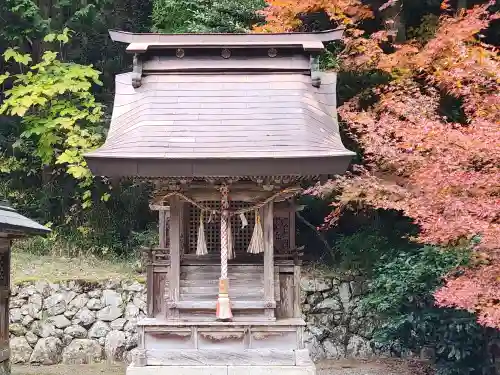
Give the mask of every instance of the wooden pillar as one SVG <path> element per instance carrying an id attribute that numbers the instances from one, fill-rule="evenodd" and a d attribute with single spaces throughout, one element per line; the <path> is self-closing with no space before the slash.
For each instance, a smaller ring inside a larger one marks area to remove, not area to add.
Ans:
<path id="1" fill-rule="evenodd" d="M 301 315 L 300 294 L 300 287 L 301 271 L 301 267 L 296 262 L 294 266 L 293 285 L 294 296 L 293 301 L 293 317 L 296 318 L 301 318 L 302 314 Z"/>
<path id="2" fill-rule="evenodd" d="M 146 298 L 147 296 L 147 315 L 149 318 L 153 318 L 155 313 L 154 308 L 154 277 L 153 250 L 151 248 L 147 253 L 146 279 L 147 283 Z"/>
<path id="3" fill-rule="evenodd" d="M 6 239 L 0 238 L 0 266 L 2 269 L 2 274 L 0 278 L 0 371 L 10 374 L 9 355 L 9 307 L 10 285 L 10 240 Z"/>
<path id="4" fill-rule="evenodd" d="M 263 209 L 264 237 L 264 295 L 265 301 L 268 305 L 265 310 L 266 318 L 274 320 L 275 318 L 275 304 L 274 281 L 274 243 L 273 214 L 273 202 L 269 202 Z"/>
<path id="5" fill-rule="evenodd" d="M 163 249 L 167 248 L 168 244 L 168 222 L 170 215 L 170 207 L 162 205 L 149 205 L 150 209 L 153 211 L 158 211 L 158 225 L 159 243 L 159 247 Z"/>
<path id="6" fill-rule="evenodd" d="M 166 210 L 160 210 L 158 211 L 159 215 L 159 247 L 162 248 L 166 248 L 167 246 L 167 229 L 168 211 Z M 167 208 L 168 206 L 164 207 Z"/>
<path id="7" fill-rule="evenodd" d="M 147 253 L 147 265 L 146 269 L 147 283 L 147 314 L 150 318 L 155 317 L 159 314 L 162 318 L 166 316 L 167 312 L 167 307 L 166 303 L 170 298 L 168 291 L 169 280 L 166 271 L 158 272 L 154 273 L 158 262 L 166 261 L 169 242 L 168 229 L 170 213 L 170 207 L 162 204 L 156 205 L 151 204 L 149 208 L 153 211 L 158 211 L 158 230 L 159 238 L 158 249 L 151 249 Z M 166 256 L 157 255 L 162 253 Z"/>
<path id="8" fill-rule="evenodd" d="M 179 319 L 179 312 L 177 308 L 177 303 L 180 298 L 180 265 L 181 235 L 181 203 L 179 197 L 174 196 L 170 198 L 169 238 L 170 260 L 169 281 L 170 299 L 169 303 L 170 305 L 167 309 L 167 318 L 172 319 Z"/>

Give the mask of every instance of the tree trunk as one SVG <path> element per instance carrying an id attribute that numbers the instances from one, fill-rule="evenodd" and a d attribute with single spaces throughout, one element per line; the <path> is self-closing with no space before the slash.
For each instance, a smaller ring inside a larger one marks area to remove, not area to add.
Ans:
<path id="1" fill-rule="evenodd" d="M 383 11 L 383 19 L 386 25 L 389 29 L 390 33 L 393 37 L 395 42 L 401 43 L 406 41 L 406 23 L 403 6 L 403 5 L 400 1 L 394 5 L 389 7 Z"/>
<path id="2" fill-rule="evenodd" d="M 32 56 L 34 63 L 40 62 L 43 53 L 45 49 L 45 42 L 43 42 L 43 35 L 42 38 L 34 38 L 32 45 Z M 51 19 L 52 13 L 52 0 L 38 0 L 37 4 L 39 8 L 40 16 L 43 20 Z M 63 15 L 59 15 L 60 17 Z"/>

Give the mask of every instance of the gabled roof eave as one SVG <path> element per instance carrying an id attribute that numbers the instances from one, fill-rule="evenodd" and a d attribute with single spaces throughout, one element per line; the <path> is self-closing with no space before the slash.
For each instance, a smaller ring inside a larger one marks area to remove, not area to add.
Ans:
<path id="1" fill-rule="evenodd" d="M 226 47 L 233 46 L 241 46 L 250 47 L 253 45 L 260 45 L 272 43 L 279 43 L 282 45 L 301 45 L 306 42 L 328 42 L 341 39 L 345 28 L 336 28 L 338 29 L 307 33 L 291 32 L 293 33 L 211 33 L 173 34 L 151 33 L 134 33 L 116 30 L 109 30 L 110 37 L 113 41 L 127 43 L 140 43 L 162 45 L 166 47 L 170 46 L 175 47 L 180 44 L 196 45 L 200 47 L 207 45 Z"/>

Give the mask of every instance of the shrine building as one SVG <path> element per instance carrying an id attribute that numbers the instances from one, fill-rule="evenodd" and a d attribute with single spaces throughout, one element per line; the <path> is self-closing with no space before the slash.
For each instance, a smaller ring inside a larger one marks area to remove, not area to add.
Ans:
<path id="1" fill-rule="evenodd" d="M 116 31 L 109 32 L 114 41 L 128 44 L 127 51 L 133 55 L 133 71 L 116 76 L 116 89 L 111 125 L 104 145 L 85 156 L 94 176 L 150 180 L 156 188 L 149 207 L 159 213 L 159 245 L 146 251 L 148 317 L 138 322 L 139 349 L 126 375 L 259 375 L 314 375 L 315 367 L 304 344 L 304 323 L 300 309 L 301 252 L 295 245 L 295 200 L 304 187 L 345 172 L 354 154 L 345 148 L 340 138 L 336 110 L 336 72 L 319 72 L 318 57 L 325 47 L 324 43 L 341 39 L 342 29 L 313 33 L 249 34 L 139 34 Z"/>

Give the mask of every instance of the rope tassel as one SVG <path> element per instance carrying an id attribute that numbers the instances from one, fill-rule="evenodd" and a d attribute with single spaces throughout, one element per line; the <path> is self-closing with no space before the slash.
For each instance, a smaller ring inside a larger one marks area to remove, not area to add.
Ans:
<path id="1" fill-rule="evenodd" d="M 198 256 L 202 256 L 208 254 L 206 239 L 205 235 L 204 218 L 203 212 L 201 212 L 200 217 L 200 221 L 198 229 L 197 242 L 196 255 Z"/>
<path id="2" fill-rule="evenodd" d="M 254 228 L 250 242 L 247 251 L 248 253 L 255 254 L 264 253 L 264 238 L 260 215 L 258 210 L 255 210 L 255 223 Z"/>
<path id="3" fill-rule="evenodd" d="M 229 286 L 228 279 L 222 279 L 222 277 L 219 281 L 219 293 L 216 306 L 216 315 L 217 319 L 225 321 L 233 319 L 233 315 L 231 309 L 231 305 L 228 292 Z"/>

